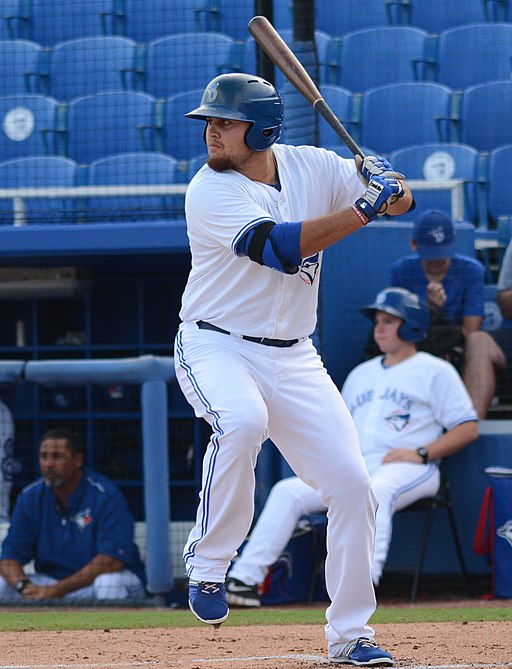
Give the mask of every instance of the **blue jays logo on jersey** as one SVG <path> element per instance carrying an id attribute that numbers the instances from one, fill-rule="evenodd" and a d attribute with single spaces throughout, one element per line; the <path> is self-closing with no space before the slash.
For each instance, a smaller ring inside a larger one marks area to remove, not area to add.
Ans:
<path id="1" fill-rule="evenodd" d="M 214 83 L 216 84 L 209 85 L 206 90 L 205 93 L 205 101 L 209 103 L 213 102 L 217 97 L 218 93 L 217 88 L 218 90 L 219 83 Z"/>
<path id="2" fill-rule="evenodd" d="M 504 525 L 497 529 L 497 535 L 501 538 L 505 539 L 512 547 L 512 519 L 509 519 Z"/>
<path id="3" fill-rule="evenodd" d="M 401 432 L 407 429 L 409 425 L 410 419 L 410 413 L 401 410 L 397 410 L 385 418 L 385 422 L 390 429 L 396 432 Z"/>
<path id="4" fill-rule="evenodd" d="M 76 523 L 82 533 L 92 522 L 92 518 L 90 508 L 86 508 L 86 509 L 79 511 L 75 516 L 71 517 L 71 521 Z"/>
<path id="5" fill-rule="evenodd" d="M 319 254 L 315 255 L 303 260 L 300 266 L 300 276 L 301 280 L 310 285 L 314 285 L 319 268 Z"/>

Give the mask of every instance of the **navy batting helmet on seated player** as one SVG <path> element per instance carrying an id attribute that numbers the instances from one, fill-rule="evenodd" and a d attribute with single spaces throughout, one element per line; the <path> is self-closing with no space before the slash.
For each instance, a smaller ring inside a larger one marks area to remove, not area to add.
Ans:
<path id="1" fill-rule="evenodd" d="M 199 107 L 185 114 L 186 117 L 204 120 L 215 118 L 250 122 L 251 124 L 245 136 L 245 141 L 248 147 L 256 151 L 264 151 L 277 141 L 281 135 L 284 107 L 279 93 L 271 83 L 255 75 L 239 73 L 230 73 L 217 76 L 207 85 L 201 99 Z"/>
<path id="2" fill-rule="evenodd" d="M 361 313 L 370 318 L 374 319 L 376 311 L 381 311 L 397 317 L 404 321 L 398 330 L 398 334 L 400 338 L 406 341 L 416 343 L 424 340 L 427 336 L 428 329 L 430 324 L 430 313 L 427 306 L 422 302 L 416 294 L 401 287 L 390 287 L 379 292 L 374 302 L 361 310 Z"/>

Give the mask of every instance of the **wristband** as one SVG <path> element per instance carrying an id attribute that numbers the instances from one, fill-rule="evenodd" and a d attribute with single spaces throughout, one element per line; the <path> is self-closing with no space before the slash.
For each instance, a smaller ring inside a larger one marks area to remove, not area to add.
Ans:
<path id="1" fill-rule="evenodd" d="M 351 205 L 351 209 L 353 210 L 360 220 L 362 222 L 363 226 L 367 225 L 369 221 L 365 215 L 358 209 L 356 205 Z"/>
<path id="2" fill-rule="evenodd" d="M 363 198 L 359 198 L 354 204 L 355 208 L 366 218 L 368 223 L 372 220 L 377 217 L 377 213 L 369 203 L 368 201 Z"/>

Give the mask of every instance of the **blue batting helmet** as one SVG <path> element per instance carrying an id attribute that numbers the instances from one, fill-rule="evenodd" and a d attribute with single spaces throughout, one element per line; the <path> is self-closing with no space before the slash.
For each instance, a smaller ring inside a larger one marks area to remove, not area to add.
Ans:
<path id="1" fill-rule="evenodd" d="M 186 114 L 185 117 L 205 120 L 210 117 L 246 121 L 252 124 L 246 133 L 245 140 L 248 147 L 256 151 L 264 151 L 280 138 L 283 116 L 283 105 L 280 95 L 273 85 L 267 81 L 254 75 L 239 73 L 230 73 L 217 76 L 208 84 L 202 96 L 200 106 Z"/>
<path id="2" fill-rule="evenodd" d="M 422 341 L 426 338 L 430 322 L 430 314 L 427 306 L 419 298 L 416 294 L 401 287 L 391 287 L 383 290 L 378 294 L 373 304 L 361 309 L 361 313 L 373 319 L 376 311 L 382 311 L 397 317 L 404 321 L 398 330 L 399 337 L 404 340 L 415 343 Z"/>

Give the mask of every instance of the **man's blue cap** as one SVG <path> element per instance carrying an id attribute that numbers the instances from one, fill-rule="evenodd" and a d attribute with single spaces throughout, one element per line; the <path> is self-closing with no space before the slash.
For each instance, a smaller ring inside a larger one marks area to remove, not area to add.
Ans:
<path id="1" fill-rule="evenodd" d="M 425 211 L 416 220 L 414 225 L 413 238 L 417 248 L 417 252 L 421 260 L 429 260 L 450 258 L 454 255 L 455 239 L 455 235 L 453 225 L 451 219 L 443 212 L 435 209 Z"/>

